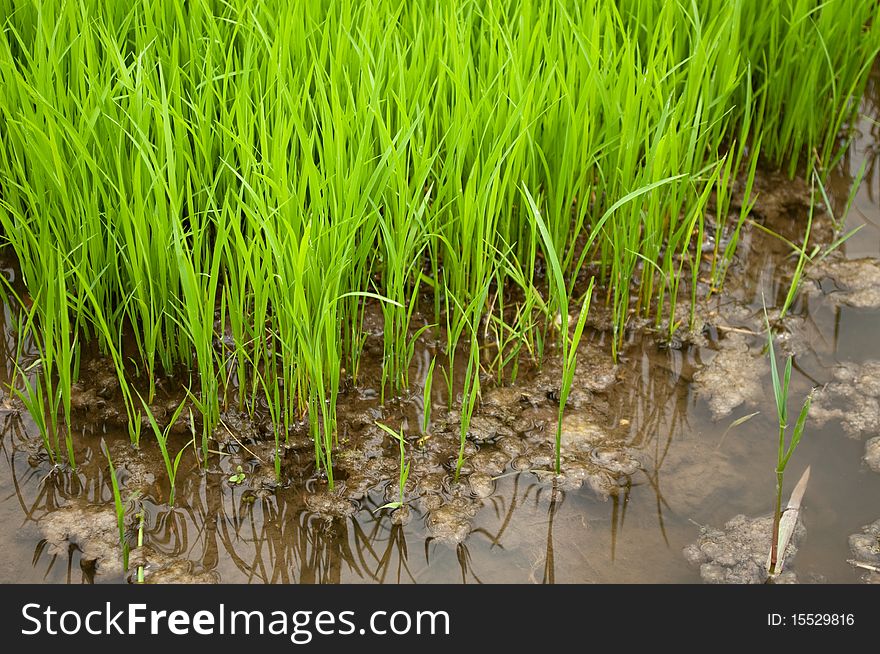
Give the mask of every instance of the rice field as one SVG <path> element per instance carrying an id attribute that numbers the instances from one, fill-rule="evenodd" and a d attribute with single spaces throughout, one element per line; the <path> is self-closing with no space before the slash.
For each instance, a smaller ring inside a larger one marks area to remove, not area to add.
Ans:
<path id="1" fill-rule="evenodd" d="M 333 488 L 334 456 L 345 449 L 337 431 L 337 401 L 344 388 L 357 386 L 370 306 L 382 316 L 382 399 L 444 387 L 449 407 L 461 408 L 458 478 L 472 414 L 486 385 L 514 382 L 521 365 L 560 351 L 564 362 L 559 425 L 577 362 L 577 348 L 589 311 L 607 311 L 615 357 L 633 320 L 646 320 L 671 336 L 692 326 L 699 291 L 719 294 L 755 198 L 753 186 L 758 165 L 782 168 L 789 177 L 825 179 L 846 152 L 853 122 L 880 44 L 876 2 L 865 0 L 761 2 L 724 0 L 591 2 L 465 0 L 400 2 L 151 0 L 128 2 L 0 0 L 0 235 L 20 266 L 22 287 L 7 286 L 21 340 L 37 357 L 18 371 L 12 387 L 31 413 L 52 463 L 76 468 L 70 389 L 80 379 L 83 348 L 95 347 L 112 362 L 123 395 L 131 443 L 156 439 L 172 486 L 182 451 L 167 451 L 168 426 L 183 417 L 204 466 L 216 454 L 215 433 L 224 410 L 268 411 L 274 430 L 276 478 L 294 423 L 308 421 L 316 466 Z M 410 379 L 415 343 L 427 337 L 440 344 L 427 379 Z M 170 421 L 152 414 L 158 384 L 171 379 L 181 399 Z M 405 481 L 404 436 L 390 426 L 401 447 L 401 498 Z M 423 431 L 430 431 L 430 402 L 426 402 Z M 557 431 L 555 468 L 562 471 Z"/>

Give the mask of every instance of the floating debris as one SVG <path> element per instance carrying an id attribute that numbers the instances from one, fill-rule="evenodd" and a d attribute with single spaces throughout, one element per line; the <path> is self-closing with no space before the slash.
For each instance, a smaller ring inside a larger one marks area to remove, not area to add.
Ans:
<path id="1" fill-rule="evenodd" d="M 866 464 L 872 471 L 880 473 L 880 437 L 875 437 L 867 440 L 865 447 L 865 452 L 863 459 Z"/>

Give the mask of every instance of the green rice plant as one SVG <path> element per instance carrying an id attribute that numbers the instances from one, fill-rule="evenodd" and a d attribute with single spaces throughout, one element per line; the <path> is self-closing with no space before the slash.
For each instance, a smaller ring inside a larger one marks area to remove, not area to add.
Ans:
<path id="1" fill-rule="evenodd" d="M 279 398 L 280 391 L 277 384 L 269 386 L 265 381 L 262 376 L 259 376 L 260 383 L 265 393 L 267 400 L 268 409 L 273 426 L 274 448 L 273 464 L 276 482 L 281 482 L 281 469 L 282 447 L 280 431 L 282 422 L 278 412 L 281 410 L 281 402 Z M 287 434 L 285 431 L 285 439 L 287 439 Z"/>
<path id="2" fill-rule="evenodd" d="M 876 7 L 857 2 L 813 3 L 806 0 L 796 0 L 785 5 L 780 11 L 765 15 L 759 3 L 743 3 L 743 25 L 751 26 L 749 31 L 743 30 L 743 48 L 759 66 L 757 72 L 760 93 L 766 95 L 763 131 L 769 136 L 762 142 L 765 153 L 777 162 L 787 161 L 789 173 L 793 176 L 803 155 L 809 157 L 815 149 L 824 165 L 831 167 L 842 152 L 837 136 L 858 110 L 858 103 L 851 100 L 860 96 L 867 79 L 863 74 L 870 69 L 878 51 Z M 834 98 L 830 105 L 817 112 L 816 98 Z"/>
<path id="3" fill-rule="evenodd" d="M 121 329 L 114 335 L 111 331 L 112 316 L 108 319 L 93 290 L 93 286 L 85 283 L 79 270 L 75 271 L 80 282 L 79 290 L 84 297 L 81 304 L 80 317 L 91 324 L 111 357 L 120 385 L 123 401 L 127 412 L 129 436 L 132 444 L 138 447 L 140 438 L 141 422 L 141 415 L 133 400 L 132 389 L 128 381 L 122 356 Z"/>
<path id="4" fill-rule="evenodd" d="M 814 199 L 815 195 L 815 174 L 812 179 L 813 183 L 811 186 L 811 198 L 804 238 L 800 247 L 795 249 L 798 254 L 798 258 L 789 288 L 779 314 L 779 321 L 784 318 L 791 306 L 800 287 L 805 265 L 810 257 L 807 252 L 813 222 L 813 218 L 815 203 Z"/>
<path id="5" fill-rule="evenodd" d="M 720 245 L 728 230 L 727 217 L 730 195 L 726 189 L 726 185 L 720 185 L 719 192 L 716 201 L 716 226 L 711 271 L 712 287 L 713 291 L 721 289 L 729 267 L 739 242 L 741 230 L 757 200 L 753 195 L 753 189 L 756 176 L 760 150 L 760 140 L 763 135 L 759 133 L 756 138 L 757 142 L 753 145 L 745 180 L 743 198 L 735 225 L 727 237 L 727 243 L 722 251 Z M 731 172 L 737 171 L 738 167 L 734 167 Z"/>
<path id="6" fill-rule="evenodd" d="M 27 336 L 32 328 L 33 312 L 28 312 L 26 321 L 22 321 L 22 316 L 18 315 L 15 374 L 22 379 L 18 384 L 14 377 L 10 384 L 11 392 L 21 400 L 38 430 L 45 450 L 53 464 L 58 464 L 62 457 L 58 445 L 55 421 L 52 417 L 51 407 L 47 408 L 46 397 L 53 395 L 44 388 L 51 383 L 51 379 L 47 379 L 41 371 L 42 361 L 38 360 L 26 369 L 17 363 L 22 360 L 22 349 Z M 39 352 L 41 348 L 38 340 L 40 335 L 34 335 L 33 339 Z M 32 366 L 38 368 L 32 381 L 30 374 Z"/>
<path id="7" fill-rule="evenodd" d="M 33 419 L 45 448 L 53 464 L 58 464 L 63 457 L 59 434 L 63 429 L 57 420 L 63 406 L 65 445 L 64 450 L 71 468 L 76 468 L 71 429 L 71 387 L 77 375 L 79 353 L 76 344 L 76 335 L 70 337 L 67 311 L 62 308 L 63 316 L 48 315 L 43 323 L 53 324 L 49 332 L 35 328 L 41 304 L 34 302 L 28 309 L 10 285 L 6 283 L 8 293 L 15 298 L 20 309 L 17 313 L 17 334 L 15 372 L 10 383 L 11 392 L 22 400 Z M 28 339 L 36 350 L 38 358 L 25 370 L 20 363 L 22 359 L 22 348 Z M 54 327 L 53 321 L 57 321 L 61 329 Z M 46 291 L 47 295 L 53 294 L 51 289 Z"/>
<path id="8" fill-rule="evenodd" d="M 455 354 L 462 336 L 467 329 L 471 341 L 468 366 L 472 373 L 474 357 L 480 356 L 474 350 L 479 348 L 477 343 L 478 333 L 478 325 L 481 319 L 481 312 L 485 304 L 490 282 L 487 278 L 480 293 L 464 306 L 448 287 L 445 292 L 447 306 L 446 311 L 446 342 L 447 365 L 441 369 L 444 375 L 447 387 L 448 406 L 451 410 L 454 398 L 455 376 Z M 466 381 L 465 387 L 469 386 Z"/>
<path id="9" fill-rule="evenodd" d="M 218 299 L 218 288 L 220 280 L 220 263 L 228 231 L 219 227 L 214 234 L 214 251 L 211 255 L 206 239 L 207 224 L 200 228 L 194 224 L 192 235 L 186 235 L 175 225 L 173 243 L 180 273 L 181 294 L 178 320 L 181 328 L 188 335 L 196 355 L 199 377 L 199 398 L 194 402 L 202 415 L 202 447 L 203 461 L 207 461 L 208 442 L 213 429 L 219 422 L 219 390 L 213 343 L 215 306 Z M 201 244 L 200 248 L 205 254 L 202 260 L 194 259 L 184 253 L 190 237 L 194 245 Z"/>
<path id="10" fill-rule="evenodd" d="M 852 180 L 843 210 L 839 215 L 835 215 L 833 205 L 827 193 L 825 186 L 819 178 L 818 174 L 814 171 L 814 181 L 818 187 L 822 197 L 825 209 L 835 227 L 835 240 L 824 248 L 814 247 L 810 255 L 810 263 L 817 263 L 821 261 L 862 229 L 864 224 L 859 225 L 847 232 L 843 232 L 847 217 L 858 192 L 867 169 L 867 161 L 866 159 Z"/>
<path id="11" fill-rule="evenodd" d="M 564 410 L 573 381 L 577 364 L 577 349 L 582 336 L 591 300 L 595 278 L 591 278 L 590 284 L 584 298 L 573 334 L 570 337 L 564 333 L 562 337 L 564 355 L 563 356 L 563 365 L 562 380 L 559 395 L 559 411 L 557 421 L 555 451 L 555 468 L 558 475 L 561 471 L 561 433 Z"/>
<path id="12" fill-rule="evenodd" d="M 561 346 L 562 366 L 562 378 L 559 396 L 559 407 L 555 439 L 555 470 L 558 475 L 561 471 L 561 434 L 564 411 L 573 381 L 577 363 L 577 349 L 582 336 L 592 296 L 595 278 L 591 278 L 590 284 L 584 298 L 573 334 L 569 334 L 569 297 L 560 263 L 550 235 L 537 207 L 527 188 L 523 189 L 531 208 L 543 241 L 544 250 L 551 276 L 551 295 L 554 299 L 554 303 L 559 309 L 560 322 L 559 326 Z"/>
<path id="13" fill-rule="evenodd" d="M 402 427 L 399 432 L 395 431 L 382 423 L 376 422 L 375 424 L 384 431 L 393 437 L 398 443 L 400 455 L 400 463 L 398 484 L 399 488 L 398 500 L 386 503 L 376 510 L 387 508 L 392 509 L 396 509 L 404 505 L 405 494 L 405 486 L 410 470 L 410 464 L 405 462 L 405 439 Z"/>
<path id="14" fill-rule="evenodd" d="M 515 381 L 518 370 L 520 352 L 524 347 L 534 361 L 541 361 L 543 354 L 543 350 L 540 331 L 536 328 L 538 324 L 537 316 L 547 317 L 550 313 L 548 304 L 535 287 L 535 261 L 537 249 L 537 221 L 530 221 L 532 246 L 528 254 L 529 262 L 522 266 L 513 253 L 507 253 L 501 260 L 507 280 L 524 294 L 523 302 L 517 303 L 513 320 L 506 319 L 503 312 L 503 307 L 499 307 L 499 315 L 489 315 L 489 322 L 493 329 L 498 352 L 491 366 L 496 368 L 497 379 L 499 384 L 503 382 L 505 371 L 508 371 L 511 383 Z"/>
<path id="15" fill-rule="evenodd" d="M 460 434 L 459 447 L 453 481 L 458 482 L 464 461 L 464 453 L 466 440 L 469 433 L 471 419 L 476 406 L 476 402 L 480 394 L 480 361 L 479 346 L 476 340 L 476 335 L 472 334 L 471 347 L 465 375 L 464 386 L 460 415 Z"/>
<path id="16" fill-rule="evenodd" d="M 719 164 L 709 178 L 699 199 L 694 208 L 688 214 L 680 229 L 670 241 L 680 243 L 678 255 L 678 266 L 672 268 L 672 275 L 663 275 L 668 282 L 669 294 L 668 327 L 667 336 L 671 339 L 675 331 L 680 325 L 676 317 L 676 311 L 681 281 L 684 277 L 684 267 L 686 262 L 690 262 L 690 312 L 688 325 L 691 329 L 694 323 L 700 261 L 704 231 L 703 209 L 713 188 L 717 190 L 716 183 L 723 166 Z M 657 320 L 661 319 L 661 314 L 658 310 Z"/>
<path id="17" fill-rule="evenodd" d="M 433 376 L 436 358 L 432 358 L 424 379 L 422 391 L 422 416 L 421 427 L 423 434 L 428 434 L 430 429 L 431 421 L 432 397 L 432 390 Z"/>
<path id="18" fill-rule="evenodd" d="M 143 547 L 144 541 L 144 529 L 145 513 L 143 508 L 135 516 L 138 521 L 137 546 L 139 549 Z M 144 584 L 144 565 L 139 565 L 137 569 L 137 575 L 136 579 L 138 584 Z"/>
<path id="19" fill-rule="evenodd" d="M 783 241 L 790 246 L 798 258 L 788 289 L 777 319 L 781 321 L 788 313 L 800 288 L 805 268 L 807 263 L 818 263 L 839 247 L 860 230 L 865 225 L 860 225 L 848 232 L 839 236 L 831 243 L 824 247 L 818 244 L 813 247 L 808 254 L 808 246 L 813 224 L 814 213 L 816 205 L 816 187 L 818 186 L 824 201 L 826 209 L 832 222 L 836 227 L 836 231 L 840 232 L 846 216 L 857 191 L 864 170 L 864 166 L 862 171 L 857 175 L 851 187 L 845 207 L 845 211 L 841 218 L 836 218 L 826 191 L 817 171 L 814 170 L 811 179 L 811 197 L 804 237 L 802 244 L 798 246 L 772 230 L 757 223 L 754 223 L 758 228 Z"/>
<path id="20" fill-rule="evenodd" d="M 169 420 L 167 425 L 164 430 L 160 428 L 147 402 L 139 395 L 145 413 L 158 443 L 170 485 L 170 493 L 168 502 L 169 506 L 173 506 L 175 499 L 175 481 L 182 456 L 188 446 L 183 446 L 172 461 L 167 445 L 170 431 L 180 416 L 187 402 L 181 402 Z"/>
<path id="21" fill-rule="evenodd" d="M 107 446 L 102 438 L 101 447 L 102 451 L 108 463 L 110 475 L 110 479 L 118 528 L 119 542 L 122 553 L 123 565 L 124 570 L 128 570 L 129 547 L 125 532 L 125 505 L 122 500 L 118 481 L 115 469 Z"/>
<path id="22" fill-rule="evenodd" d="M 802 437 L 813 395 L 812 390 L 806 397 L 790 438 L 787 443 L 788 415 L 787 407 L 792 366 L 792 356 L 788 357 L 782 378 L 780 378 L 777 366 L 773 342 L 773 335 L 765 309 L 765 322 L 768 334 L 768 349 L 770 360 L 772 382 L 777 411 L 778 425 L 778 443 L 775 473 L 776 477 L 776 497 L 775 501 L 769 572 L 771 576 L 775 574 L 778 558 L 779 527 L 782 514 L 782 496 L 785 469 Z"/>
<path id="23" fill-rule="evenodd" d="M 539 251 L 553 247 L 569 298 L 584 273 L 596 276 L 595 298 L 611 308 L 615 357 L 632 314 L 651 316 L 675 330 L 677 302 L 693 303 L 705 234 L 713 232 L 712 291 L 722 284 L 752 202 L 751 191 L 759 158 L 795 173 L 806 155 L 827 171 L 842 153 L 880 41 L 873 0 L 791 1 L 779 7 L 750 1 L 563 0 L 340 3 L 325 0 L 233 2 L 106 3 L 95 0 L 0 0 L 0 234 L 16 256 L 36 311 L 31 327 L 41 347 L 40 380 L 32 404 L 45 406 L 45 433 L 56 460 L 57 422 L 69 427 L 69 397 L 83 344 L 94 341 L 116 369 L 129 418 L 130 440 L 139 442 L 143 406 L 132 390 L 136 382 L 150 404 L 160 376 L 188 372 L 201 422 L 201 457 L 205 465 L 221 405 L 233 401 L 252 414 L 268 401 L 276 442 L 276 462 L 294 424 L 308 418 L 318 467 L 332 483 L 337 401 L 343 376 L 356 380 L 373 310 L 381 314 L 383 397 L 407 387 L 415 320 L 445 332 L 445 371 L 451 407 L 463 339 L 495 337 L 487 369 L 498 381 L 515 378 L 521 354 L 540 362 L 563 298 L 554 281 L 543 298 Z M 730 211 L 735 179 L 748 179 L 740 213 Z M 419 316 L 421 297 L 433 303 L 433 320 Z"/>

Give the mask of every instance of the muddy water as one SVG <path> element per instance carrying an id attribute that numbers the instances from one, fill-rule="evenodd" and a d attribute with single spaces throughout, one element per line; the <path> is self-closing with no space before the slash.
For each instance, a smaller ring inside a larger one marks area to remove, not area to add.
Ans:
<path id="1" fill-rule="evenodd" d="M 338 487 L 332 492 L 313 474 L 311 449 L 303 429 L 294 430 L 285 452 L 281 485 L 275 483 L 265 425 L 231 411 L 225 415 L 207 471 L 189 451 L 182 457 L 175 507 L 167 506 L 168 487 L 159 453 L 146 436 L 140 452 L 131 449 L 113 406 L 113 388 L 100 361 L 85 362 L 77 421 L 77 471 L 54 469 L 44 456 L 32 420 L 13 399 L 0 395 L 0 582 L 111 583 L 131 580 L 120 559 L 108 468 L 100 449 L 101 438 L 108 443 L 126 500 L 128 537 L 134 543 L 135 513 L 144 512 L 144 547 L 132 552 L 130 570 L 142 563 L 148 582 L 461 583 L 700 582 L 702 570 L 683 555 L 705 533 L 721 534 L 727 523 L 761 525 L 774 500 L 775 424 L 760 312 L 762 292 L 771 306 L 782 304 L 795 265 L 786 244 L 748 225 L 724 295 L 699 303 L 695 331 L 679 331 L 671 341 L 645 324 L 629 332 L 618 366 L 611 361 L 607 332 L 595 327 L 581 347 L 579 369 L 563 426 L 564 476 L 550 475 L 559 372 L 552 356 L 541 370 L 524 370 L 514 386 L 487 391 L 471 427 L 461 481 L 451 475 L 457 450 L 458 414 L 444 410 L 441 377 L 435 379 L 435 406 L 429 435 L 416 429 L 422 410 L 418 385 L 432 350 L 429 343 L 416 356 L 413 372 L 415 394 L 380 405 L 372 386 L 379 372 L 367 364 L 359 386 L 348 390 L 340 401 L 340 433 L 346 454 L 337 456 Z M 797 554 L 790 566 L 800 582 L 859 582 L 865 572 L 846 561 L 873 556 L 870 525 L 880 518 L 880 477 L 863 459 L 867 442 L 880 430 L 880 340 L 880 267 L 880 127 L 865 116 L 853 148 L 832 181 L 834 212 L 840 216 L 852 178 L 864 161 L 868 166 L 845 227 L 865 226 L 822 264 L 808 267 L 803 290 L 782 325 L 784 349 L 796 357 L 791 396 L 797 404 L 813 386 L 819 387 L 807 432 L 790 465 L 789 489 L 808 465 L 813 471 L 804 501 Z M 793 241 L 802 239 L 809 188 L 764 171 L 754 219 Z M 398 450 L 374 422 L 407 426 L 407 456 L 413 465 L 402 511 L 378 508 L 397 497 Z M 2 382 L 11 379 L 16 336 L 7 311 L 4 326 Z M 863 113 L 880 117 L 880 77 L 874 75 Z M 817 216 L 814 236 L 829 241 L 833 229 L 827 212 Z M 860 534 L 862 549 L 850 549 L 851 536 Z M 187 437 L 178 433 L 173 450 L 183 447 Z"/>

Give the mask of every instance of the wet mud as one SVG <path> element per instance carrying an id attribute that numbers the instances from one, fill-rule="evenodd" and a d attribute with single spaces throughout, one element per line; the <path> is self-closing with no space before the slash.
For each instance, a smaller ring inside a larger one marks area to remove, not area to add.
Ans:
<path id="1" fill-rule="evenodd" d="M 112 575 L 121 573 L 123 564 L 121 555 L 117 517 L 112 507 L 88 505 L 72 505 L 57 509 L 46 515 L 39 523 L 44 539 L 39 546 L 45 547 L 45 555 L 50 557 L 67 556 L 71 549 L 76 548 L 80 554 L 81 565 L 85 568 L 93 568 L 95 573 Z"/>
<path id="2" fill-rule="evenodd" d="M 858 533 L 851 535 L 848 540 L 850 550 L 853 558 L 849 562 L 858 570 L 863 571 L 862 582 L 873 584 L 880 584 L 880 519 L 871 524 L 867 525 Z"/>
<path id="3" fill-rule="evenodd" d="M 762 584 L 768 581 L 767 562 L 772 539 L 773 521 L 772 514 L 753 519 L 743 515 L 737 515 L 727 522 L 722 529 L 702 527 L 697 541 L 684 549 L 684 556 L 691 565 L 699 567 L 700 575 L 704 582 L 716 584 Z M 797 544 L 805 537 L 806 529 L 799 519 L 784 555 L 785 567 L 782 573 L 774 578 L 774 583 L 798 583 L 797 575 L 791 568 L 797 552 Z"/>
<path id="4" fill-rule="evenodd" d="M 838 420 L 847 434 L 853 437 L 880 433 L 880 361 L 869 361 L 859 365 L 848 362 L 838 365 L 833 371 L 833 381 L 816 390 L 813 403 L 810 408 L 810 416 L 820 427 L 830 420 Z"/>
<path id="5" fill-rule="evenodd" d="M 863 309 L 880 309 L 880 261 L 873 258 L 847 259 L 837 255 L 811 266 L 808 273 L 811 284 L 806 285 L 807 292 L 815 296 L 821 295 L 826 301 L 834 305 L 843 305 Z"/>

